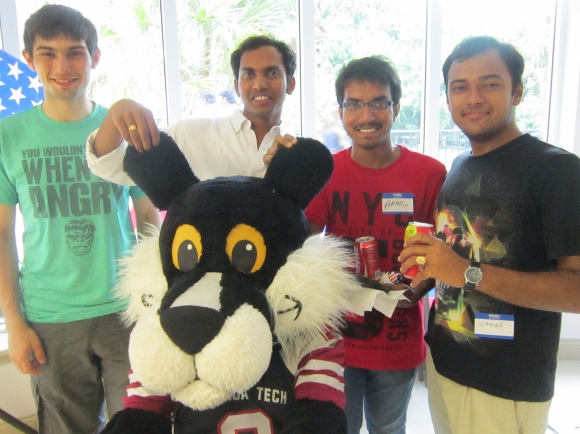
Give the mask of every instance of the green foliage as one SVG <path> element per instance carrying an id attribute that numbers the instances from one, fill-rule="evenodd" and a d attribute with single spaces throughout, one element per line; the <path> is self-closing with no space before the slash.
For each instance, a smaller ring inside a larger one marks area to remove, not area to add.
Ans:
<path id="1" fill-rule="evenodd" d="M 190 0 L 178 5 L 179 9 L 178 14 L 180 34 L 180 65 L 184 92 L 182 98 L 185 114 L 190 113 L 195 109 L 199 95 L 205 90 L 219 90 L 231 86 L 233 80 L 229 62 L 231 52 L 240 40 L 251 34 L 278 33 L 278 29 L 284 28 L 288 20 L 292 18 L 293 12 L 289 1 L 275 2 L 267 0 Z"/>
<path id="2" fill-rule="evenodd" d="M 399 117 L 394 127 L 398 129 L 419 129 L 421 122 L 421 103 L 423 84 L 422 76 L 423 45 L 424 21 L 412 6 L 418 2 L 405 5 L 398 2 L 385 2 L 369 0 L 356 1 L 356 8 L 351 1 L 338 2 L 330 0 L 317 0 L 317 15 L 315 20 L 317 40 L 317 106 L 320 112 L 336 110 L 336 100 L 333 87 L 335 77 L 342 66 L 352 59 L 381 53 L 391 59 L 401 78 L 403 92 Z M 319 126 L 323 127 L 325 123 L 325 114 L 320 114 Z"/>
<path id="3" fill-rule="evenodd" d="M 333 81 L 341 67 L 351 59 L 377 54 L 388 56 L 398 71 L 402 82 L 401 110 L 394 128 L 418 130 L 421 124 L 424 79 L 426 2 L 419 0 L 400 2 L 377 0 L 307 0 L 314 2 L 315 13 L 316 77 L 300 77 L 301 80 L 315 80 L 316 92 L 317 124 L 320 130 L 328 126 L 340 126 Z M 204 91 L 231 88 L 233 80 L 229 62 L 230 53 L 242 39 L 252 34 L 272 34 L 298 48 L 297 0 L 177 0 L 181 86 L 184 116 L 188 116 L 196 108 L 199 95 Z M 159 0 L 109 1 L 103 3 L 111 19 L 99 29 L 100 40 L 133 67 L 110 75 L 101 74 L 94 93 L 109 93 L 137 98 L 142 95 L 163 100 L 163 55 Z M 544 27 L 533 24 L 532 18 L 510 21 L 510 25 L 501 27 L 497 16 L 497 27 L 505 32 L 495 37 L 512 43 L 521 50 L 527 62 L 524 79 L 525 91 L 524 100 L 516 112 L 521 128 L 537 128 L 545 124 L 548 89 L 551 35 L 549 23 Z M 476 33 L 478 20 L 456 20 L 446 21 L 443 38 L 456 40 L 457 35 L 466 35 L 465 27 Z M 444 90 L 442 85 L 439 117 L 441 130 L 455 127 L 446 107 Z M 284 111 L 285 122 L 298 124 L 299 110 L 297 106 Z M 490 23 L 481 18 L 479 24 L 490 29 Z M 143 80 L 143 71 L 147 71 L 147 80 Z"/>

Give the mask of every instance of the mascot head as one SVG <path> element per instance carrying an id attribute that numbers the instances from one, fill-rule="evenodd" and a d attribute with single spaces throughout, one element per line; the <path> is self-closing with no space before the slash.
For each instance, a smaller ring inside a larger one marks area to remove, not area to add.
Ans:
<path id="1" fill-rule="evenodd" d="M 345 289 L 358 287 L 356 281 L 343 268 L 348 262 L 348 253 L 339 240 L 326 237 L 308 237 L 308 226 L 302 211 L 329 179 L 333 168 L 333 160 L 328 150 L 318 141 L 300 138 L 292 148 L 281 147 L 273 159 L 264 178 L 242 177 L 218 178 L 201 182 L 195 176 L 180 150 L 170 137 L 162 133 L 161 143 L 151 151 L 140 153 L 129 147 L 124 162 L 125 170 L 160 209 L 167 209 L 166 217 L 159 233 L 140 242 L 125 261 L 119 290 L 122 297 L 128 300 L 127 322 L 134 324 L 129 351 L 133 371 L 143 385 L 158 393 L 169 393 L 177 400 L 192 408 L 202 410 L 214 407 L 255 385 L 268 367 L 274 343 L 280 343 L 283 351 L 298 345 L 306 345 L 314 336 L 339 327 L 348 303 Z"/>

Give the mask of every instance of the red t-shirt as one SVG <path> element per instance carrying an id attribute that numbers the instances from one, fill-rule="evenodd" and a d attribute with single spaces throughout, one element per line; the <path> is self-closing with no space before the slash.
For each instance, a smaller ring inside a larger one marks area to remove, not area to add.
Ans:
<path id="1" fill-rule="evenodd" d="M 329 182 L 306 208 L 307 219 L 335 235 L 353 239 L 364 236 L 372 236 L 377 240 L 379 248 L 379 260 L 382 272 L 399 270 L 398 256 L 403 247 L 404 231 L 410 221 L 433 223 L 433 213 L 437 197 L 446 175 L 445 165 L 434 159 L 401 146 L 401 156 L 387 168 L 375 169 L 363 167 L 353 161 L 350 155 L 350 148 L 334 154 L 334 172 Z M 396 309 L 391 319 L 373 310 L 363 317 L 348 318 L 365 326 L 360 329 L 367 331 L 354 338 L 345 336 L 346 364 L 353 367 L 376 370 L 397 370 L 414 368 L 425 360 L 423 307 L 421 302 L 407 309 Z"/>

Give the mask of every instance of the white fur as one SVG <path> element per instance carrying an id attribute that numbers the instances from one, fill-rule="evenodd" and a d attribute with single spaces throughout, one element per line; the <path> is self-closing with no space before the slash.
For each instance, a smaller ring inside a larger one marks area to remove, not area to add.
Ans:
<path id="1" fill-rule="evenodd" d="M 268 323 L 263 315 L 255 308 L 247 304 L 242 306 L 230 317 L 226 321 L 220 332 L 195 358 L 199 378 L 221 389 L 241 393 L 256 384 L 268 367 L 272 352 L 272 333 Z"/>
<path id="2" fill-rule="evenodd" d="M 275 316 L 275 333 L 279 340 L 286 345 L 304 345 L 318 335 L 323 335 L 329 330 L 337 330 L 343 323 L 344 314 L 352 309 L 348 300 L 353 292 L 358 291 L 360 287 L 353 275 L 346 270 L 350 260 L 350 255 L 346 242 L 336 237 L 315 235 L 307 239 L 301 248 L 290 255 L 286 263 L 278 272 L 274 280 L 265 293 Z M 302 303 L 302 310 L 298 318 L 296 308 L 286 313 L 281 312 L 296 305 L 288 296 L 298 300 Z"/>
<path id="3" fill-rule="evenodd" d="M 236 392 L 243 392 L 257 383 L 268 367 L 271 355 L 272 343 L 272 334 L 266 320 L 262 314 L 250 305 L 242 305 L 234 315 L 228 318 L 216 338 L 199 353 L 193 356 L 186 354 L 171 341 L 162 329 L 157 314 L 140 318 L 132 332 L 129 349 L 131 364 L 135 374 L 143 386 L 158 393 L 171 393 L 183 403 L 195 409 L 205 409 L 219 404 L 230 398 Z M 203 386 L 195 383 L 203 383 L 207 386 L 204 390 L 211 391 L 209 396 L 193 394 L 192 390 L 198 390 Z"/>
<path id="4" fill-rule="evenodd" d="M 123 316 L 128 324 L 135 323 L 130 339 L 129 352 L 132 369 L 143 386 L 157 393 L 170 393 L 177 399 L 195 409 L 205 409 L 214 407 L 231 398 L 235 392 L 243 392 L 257 383 L 269 365 L 272 347 L 272 334 L 269 324 L 261 313 L 251 306 L 245 304 L 232 316 L 228 318 L 216 338 L 199 353 L 194 356 L 187 354 L 171 341 L 161 326 L 157 312 L 167 288 L 167 282 L 162 272 L 157 233 L 144 239 L 131 250 L 130 255 L 122 260 L 121 278 L 117 290 L 117 296 L 128 301 L 128 306 Z M 206 278 L 211 279 L 215 273 L 210 273 Z M 143 304 L 143 296 L 150 307 Z M 216 282 L 215 276 L 211 282 Z"/>
<path id="5" fill-rule="evenodd" d="M 156 311 L 160 306 L 162 298 L 167 291 L 167 282 L 162 270 L 159 247 L 159 230 L 152 228 L 150 237 L 143 237 L 130 251 L 127 257 L 120 260 L 120 280 L 115 290 L 117 298 L 128 301 L 128 305 L 123 314 L 124 321 L 128 324 L 134 324 L 141 315 L 145 315 L 151 311 Z M 143 303 L 143 299 L 152 306 L 147 307 Z"/>
<path id="6" fill-rule="evenodd" d="M 145 387 L 159 393 L 170 393 L 184 387 L 195 379 L 197 374 L 192 356 L 184 352 L 171 341 L 161 326 L 158 315 L 155 313 L 148 317 L 139 319 L 131 334 L 129 346 L 129 355 L 132 369 L 139 380 Z"/>
<path id="7" fill-rule="evenodd" d="M 129 350 L 131 365 L 138 380 L 147 388 L 157 393 L 170 393 L 173 398 L 194 409 L 201 410 L 212 408 L 251 388 L 261 377 L 268 368 L 272 347 L 272 334 L 268 322 L 260 312 L 250 305 L 242 305 L 226 322 L 216 337 L 199 353 L 193 356 L 187 354 L 174 344 L 161 327 L 157 311 L 167 290 L 167 283 L 162 271 L 157 233 L 144 239 L 132 249 L 130 256 L 122 260 L 121 278 L 116 294 L 129 302 L 124 316 L 128 323 L 136 323 L 131 335 Z M 275 333 L 282 344 L 285 355 L 307 347 L 308 343 L 318 340 L 330 330 L 336 330 L 342 323 L 344 313 L 350 310 L 348 297 L 360 288 L 353 276 L 345 270 L 350 257 L 344 242 L 336 238 L 313 236 L 304 243 L 303 247 L 290 255 L 286 263 L 278 272 L 266 294 L 275 318 Z M 302 302 L 302 311 L 296 319 L 297 310 L 278 313 L 295 305 L 287 295 Z"/>
<path id="8" fill-rule="evenodd" d="M 184 388 L 179 390 L 172 394 L 173 399 L 182 403 L 187 406 L 196 410 L 205 410 L 213 408 L 225 402 L 234 396 L 233 392 L 221 390 L 211 385 L 201 381 L 195 381 Z"/>

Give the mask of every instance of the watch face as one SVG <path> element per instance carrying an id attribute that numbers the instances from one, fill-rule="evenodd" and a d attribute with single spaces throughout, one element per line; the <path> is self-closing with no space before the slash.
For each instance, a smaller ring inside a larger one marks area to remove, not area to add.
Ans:
<path id="1" fill-rule="evenodd" d="M 482 273 L 480 269 L 475 267 L 470 267 L 466 270 L 465 274 L 465 277 L 468 282 L 476 284 L 477 283 L 482 279 Z"/>

